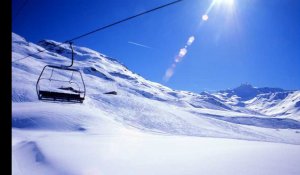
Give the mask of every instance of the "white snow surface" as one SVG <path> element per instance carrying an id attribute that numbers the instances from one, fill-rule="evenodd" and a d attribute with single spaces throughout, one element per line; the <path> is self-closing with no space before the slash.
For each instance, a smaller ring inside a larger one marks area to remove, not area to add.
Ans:
<path id="1" fill-rule="evenodd" d="M 86 85 L 86 97 L 83 103 L 71 103 L 39 101 L 36 92 L 36 81 L 45 64 L 66 65 L 70 64 L 71 51 L 67 43 L 55 48 L 52 44 L 61 44 L 51 40 L 43 40 L 36 45 L 27 41 L 19 35 L 12 33 L 12 166 L 13 174 L 137 174 L 300 174 L 298 163 L 300 159 L 300 124 L 299 120 L 300 96 L 300 91 L 278 92 L 272 92 L 268 94 L 259 94 L 249 100 L 239 101 L 239 97 L 235 95 L 229 97 L 223 92 L 214 94 L 204 93 L 199 94 L 191 92 L 175 90 L 154 82 L 147 80 L 131 71 L 118 61 L 107 56 L 87 48 L 75 46 L 75 60 L 74 67 L 81 71 Z M 37 55 L 31 55 L 38 51 L 44 49 L 48 50 Z M 117 95 L 103 94 L 110 91 L 116 91 Z M 18 60 L 28 55 L 32 56 L 25 59 Z M 279 93 L 287 93 L 278 96 Z"/>

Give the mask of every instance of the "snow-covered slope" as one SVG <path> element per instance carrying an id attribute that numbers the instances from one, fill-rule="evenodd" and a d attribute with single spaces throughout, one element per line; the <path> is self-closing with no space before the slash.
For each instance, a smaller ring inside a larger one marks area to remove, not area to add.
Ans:
<path id="1" fill-rule="evenodd" d="M 43 40 L 36 45 L 28 42 L 23 38 L 15 34 L 12 34 L 13 76 L 12 87 L 12 99 L 14 106 L 20 106 L 13 108 L 13 127 L 20 128 L 17 121 L 25 117 L 14 113 L 17 110 L 23 109 L 22 106 L 26 104 L 33 105 L 38 107 L 34 113 L 39 113 L 40 109 L 46 108 L 57 116 L 61 113 L 71 113 L 73 108 L 90 108 L 93 107 L 98 110 L 109 113 L 109 117 L 115 121 L 144 130 L 163 133 L 202 136 L 234 138 L 256 140 L 279 141 L 286 140 L 286 142 L 291 142 L 286 138 L 278 137 L 261 128 L 265 123 L 259 124 L 260 128 L 256 128 L 255 122 L 252 122 L 251 126 L 246 122 L 239 123 L 244 125 L 237 125 L 229 119 L 218 118 L 221 117 L 244 117 L 249 120 L 268 117 L 258 114 L 250 110 L 238 106 L 230 105 L 223 99 L 207 93 L 198 94 L 190 92 L 173 90 L 160 84 L 149 81 L 131 71 L 115 60 L 111 59 L 104 55 L 90 49 L 82 47 L 74 46 L 75 54 L 75 62 L 74 67 L 82 71 L 86 86 L 87 95 L 83 104 L 76 104 L 70 109 L 70 104 L 55 103 L 54 105 L 64 106 L 59 111 L 53 110 L 57 107 L 51 107 L 51 103 L 38 101 L 35 89 L 35 84 L 44 65 L 49 64 L 60 64 L 67 65 L 70 63 L 71 51 L 68 45 L 64 44 L 55 48 L 53 46 L 61 43 L 50 40 Z M 300 129 L 300 122 L 283 119 L 279 122 L 274 124 L 273 128 L 290 128 L 291 123 L 295 129 Z M 45 48 L 49 51 L 18 61 L 13 61 L 34 53 Z M 116 91 L 119 95 L 109 95 L 104 93 L 110 91 Z M 254 109 L 249 104 L 262 104 L 257 101 L 250 103 L 248 100 L 249 109 Z M 240 95 L 241 91 L 235 90 L 236 95 Z M 28 117 L 34 118 L 29 111 Z M 265 128 L 271 128 L 266 123 Z M 247 98 L 251 94 L 247 92 Z M 38 120 L 39 116 L 33 119 Z M 262 109 L 257 111 L 262 112 Z"/>
<path id="2" fill-rule="evenodd" d="M 238 87 L 237 88 L 220 91 L 220 93 L 222 93 L 226 94 L 226 97 L 231 98 L 229 97 L 235 96 L 239 97 L 240 101 L 244 101 L 249 100 L 255 97 L 260 94 L 273 93 L 280 92 L 284 92 L 285 90 L 278 88 L 267 88 L 269 87 L 259 88 L 253 87 L 252 85 L 245 83 L 246 84 L 242 84 Z"/>
<path id="3" fill-rule="evenodd" d="M 243 84 L 237 88 L 216 92 L 218 93 L 213 93 L 214 96 L 220 99 L 228 105 L 244 107 L 246 109 L 271 117 L 287 118 L 294 119 L 300 121 L 300 90 L 285 90 L 278 88 L 270 88 L 266 87 L 262 88 L 258 88 L 254 87 L 249 84 Z"/>
<path id="4" fill-rule="evenodd" d="M 238 140 L 179 136 L 166 136 L 149 134 L 138 132 L 130 132 L 127 130 L 113 134 L 92 134 L 76 132 L 48 132 L 50 131 L 39 132 L 28 130 L 13 130 L 13 153 L 12 151 L 13 174 L 20 175 L 120 175 L 126 174 L 135 175 L 197 175 L 201 174 L 216 175 L 266 175 L 270 174 L 275 175 L 298 175 L 300 172 L 299 164 L 300 158 L 300 149 L 299 145 L 292 145 L 288 144 Z"/>
<path id="5" fill-rule="evenodd" d="M 250 100 L 245 102 L 247 104 L 247 108 L 255 110 L 267 115 L 274 116 L 283 116 L 294 119 L 300 121 L 300 91 L 291 91 L 287 92 L 279 92 L 263 94 L 259 95 L 256 97 Z"/>
<path id="6" fill-rule="evenodd" d="M 75 56 L 74 68 L 81 70 L 86 86 L 86 98 L 83 103 L 72 104 L 68 103 L 39 101 L 35 90 L 38 77 L 44 66 L 48 64 L 63 65 L 70 64 L 71 51 L 68 45 L 64 44 L 58 47 L 53 46 L 59 42 L 44 39 L 37 44 L 30 43 L 20 36 L 12 33 L 12 98 L 13 166 L 14 174 L 55 174 L 83 174 L 87 171 L 79 172 L 79 169 L 95 168 L 97 164 L 101 164 L 108 160 L 113 161 L 108 156 L 115 158 L 120 151 L 130 151 L 130 146 L 139 149 L 137 142 L 148 142 L 153 145 L 158 144 L 156 141 L 152 142 L 151 137 L 159 136 L 160 144 L 164 137 L 195 136 L 236 139 L 300 144 L 299 99 L 299 91 L 287 92 L 283 90 L 265 91 L 257 93 L 253 96 L 252 92 L 248 94 L 241 101 L 240 93 L 232 93 L 226 96 L 230 92 L 221 92 L 212 94 L 206 93 L 199 94 L 191 92 L 174 90 L 158 83 L 152 82 L 131 71 L 125 66 L 114 59 L 85 47 L 74 46 Z M 287 97 L 279 101 L 271 95 L 265 98 L 265 93 L 288 93 Z M 107 167 L 106 171 L 110 174 L 119 174 L 123 172 L 111 167 Z M 125 143 L 129 138 L 130 142 L 121 149 L 112 145 Z M 273 112 L 285 106 L 286 113 Z M 131 172 L 124 167 L 126 174 L 142 174 L 135 172 Z M 136 136 L 146 137 L 145 140 L 134 140 Z M 117 95 L 104 94 L 110 91 L 116 91 Z M 33 54 L 44 49 L 48 50 L 37 55 Z M 119 163 L 126 161 L 125 156 L 120 158 Z M 175 140 L 165 143 L 171 147 Z M 149 147 L 142 145 L 142 151 L 146 151 Z M 79 160 L 81 155 L 90 161 Z M 148 174 L 167 174 L 150 171 Z M 207 142 L 196 142 L 197 146 Z M 264 105 L 267 100 L 271 101 L 269 105 Z M 111 141 L 106 140 L 111 138 L 116 138 Z M 97 140 L 104 141 L 102 145 Z M 133 156 L 139 152 L 132 152 Z M 208 141 L 207 146 L 213 143 Z M 65 160 L 68 155 L 71 159 Z M 63 72 L 61 76 L 67 76 Z M 29 55 L 26 59 L 21 59 Z"/>

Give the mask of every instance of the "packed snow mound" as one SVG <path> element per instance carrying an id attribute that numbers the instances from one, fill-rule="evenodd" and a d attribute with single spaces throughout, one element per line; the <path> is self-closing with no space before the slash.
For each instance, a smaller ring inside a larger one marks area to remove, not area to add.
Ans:
<path id="1" fill-rule="evenodd" d="M 273 117 L 286 119 L 286 115 L 270 115 L 262 109 L 255 109 L 251 104 L 258 106 L 263 102 L 240 101 L 240 91 L 235 89 L 235 95 L 227 96 L 223 93 L 215 94 L 203 93 L 199 94 L 191 92 L 174 90 L 158 83 L 152 82 L 133 72 L 116 60 L 90 49 L 74 45 L 75 60 L 73 67 L 81 71 L 86 85 L 86 98 L 82 104 L 74 104 L 38 101 L 36 91 L 36 82 L 43 67 L 48 64 L 55 65 L 70 65 L 71 51 L 69 45 L 50 40 L 42 40 L 36 45 L 13 33 L 12 38 L 12 127 L 23 130 L 98 133 L 104 132 L 103 128 L 109 131 L 115 132 L 123 129 L 127 130 L 137 130 L 142 132 L 157 133 L 171 135 L 181 135 L 229 138 L 300 144 L 300 135 L 297 130 L 299 126 L 297 104 L 299 100 L 299 95 L 282 99 L 287 103 L 294 100 L 288 111 L 290 120 L 276 120 L 276 124 L 270 126 L 273 120 L 267 120 Z M 277 92 L 276 89 L 267 90 L 260 90 L 259 94 Z M 252 91 L 247 92 L 243 99 L 247 99 L 252 95 Z M 244 106 L 233 104 L 234 100 L 243 102 Z M 280 97 L 269 97 L 279 104 Z M 106 94 L 115 90 L 117 95 Z M 36 55 L 34 53 L 46 49 L 46 51 Z M 238 121 L 232 118 L 239 117 Z M 270 107 L 270 111 L 276 110 Z M 62 73 L 63 77 L 67 75 Z"/>
<path id="2" fill-rule="evenodd" d="M 165 174 L 179 175 L 186 174 L 191 175 L 206 174 L 221 175 L 236 174 L 251 175 L 255 174 L 290 175 L 296 175 L 300 173 L 299 165 L 300 157 L 300 149 L 298 145 L 227 139 L 175 136 L 167 136 L 133 132 L 129 133 L 123 132 L 113 135 L 80 133 L 76 132 L 67 133 L 53 132 L 38 132 L 23 130 L 13 130 L 12 174 L 17 175 L 61 175 L 59 174 L 78 175 L 94 174 L 119 175 L 129 174 L 132 175 L 167 175 Z"/>

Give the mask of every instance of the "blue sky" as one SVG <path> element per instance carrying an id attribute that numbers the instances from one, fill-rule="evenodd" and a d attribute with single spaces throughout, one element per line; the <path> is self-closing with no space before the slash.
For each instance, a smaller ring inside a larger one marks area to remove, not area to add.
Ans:
<path id="1" fill-rule="evenodd" d="M 160 83 L 175 89 L 192 91 L 197 92 L 218 90 L 232 88 L 246 82 L 259 87 L 279 87 L 287 89 L 300 89 L 300 0 L 233 0 L 233 4 L 229 5 L 231 0 L 224 0 L 215 4 L 208 13 L 208 20 L 203 22 L 202 17 L 214 0 L 186 0 L 177 4 L 137 18 L 101 31 L 76 41 L 74 44 L 91 48 L 109 56 L 117 59 L 133 71 L 152 81 Z M 17 11 L 26 0 L 12 0 L 12 6 L 12 31 L 24 37 L 31 42 L 37 42 L 43 39 L 50 39 L 58 41 L 64 41 L 73 37 L 124 18 L 172 1 L 173 0 L 70 0 L 28 0 L 23 9 L 16 15 Z M 188 53 L 179 62 L 173 62 L 180 50 L 185 47 L 187 41 L 191 36 L 195 38 L 194 42 L 186 48 Z M 168 80 L 164 79 L 165 73 L 175 63 L 173 74 Z"/>

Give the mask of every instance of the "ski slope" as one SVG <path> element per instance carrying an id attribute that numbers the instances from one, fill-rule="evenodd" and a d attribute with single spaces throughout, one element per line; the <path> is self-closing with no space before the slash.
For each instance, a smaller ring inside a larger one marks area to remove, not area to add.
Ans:
<path id="1" fill-rule="evenodd" d="M 300 173 L 299 165 L 300 157 L 300 147 L 297 145 L 228 139 L 181 136 L 166 136 L 158 134 L 151 134 L 124 129 L 116 130 L 112 133 L 108 133 L 54 132 L 45 131 L 41 132 L 15 129 L 13 132 L 13 174 L 49 175 L 58 174 L 86 175 L 84 174 L 107 175 L 137 174 L 151 175 L 155 174 L 160 175 L 170 174 L 175 175 L 180 175 L 184 174 L 189 175 L 201 174 L 220 175 L 237 175 L 241 174 L 246 175 L 251 175 L 255 174 L 260 175 L 270 174 L 275 175 L 296 175 Z M 26 137 L 26 141 L 22 140 Z"/>
<path id="2" fill-rule="evenodd" d="M 20 36 L 12 33 L 12 141 L 13 174 L 186 174 L 299 174 L 300 170 L 295 163 L 299 161 L 300 147 L 300 137 L 299 106 L 292 105 L 299 100 L 299 96 L 290 98 L 289 115 L 267 115 L 272 113 L 264 112 L 262 107 L 258 111 L 249 104 L 260 106 L 255 98 L 252 102 L 242 101 L 248 107 L 236 105 L 232 103 L 222 95 L 203 93 L 199 94 L 191 92 L 174 90 L 160 84 L 147 80 L 131 71 L 118 61 L 100 53 L 84 47 L 74 46 L 75 56 L 75 62 L 74 67 L 80 69 L 83 74 L 87 92 L 85 101 L 81 104 L 75 104 L 38 101 L 35 89 L 35 84 L 42 69 L 46 64 L 69 65 L 71 51 L 68 45 L 53 46 L 59 42 L 45 39 L 37 44 L 30 43 Z M 116 91 L 117 95 L 103 94 L 109 91 Z M 35 55 L 31 54 L 44 49 L 48 51 Z M 22 60 L 27 54 L 32 56 Z M 270 112 L 276 109 L 267 108 Z"/>

